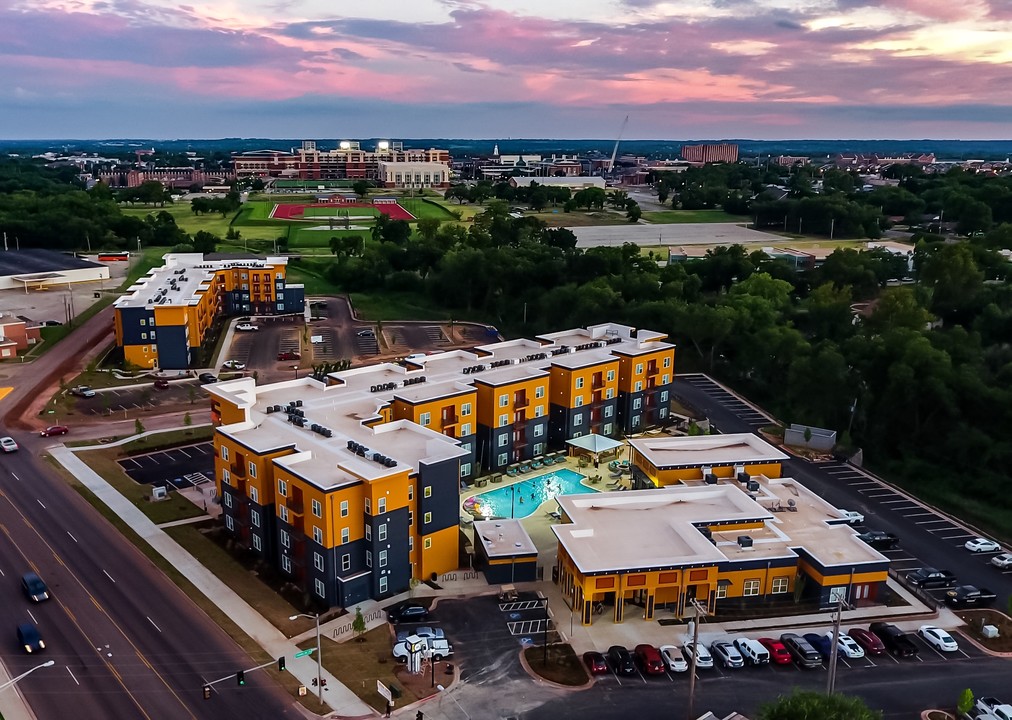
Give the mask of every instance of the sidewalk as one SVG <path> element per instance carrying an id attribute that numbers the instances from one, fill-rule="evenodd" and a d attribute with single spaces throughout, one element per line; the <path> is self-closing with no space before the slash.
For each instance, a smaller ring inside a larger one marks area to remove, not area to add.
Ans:
<path id="1" fill-rule="evenodd" d="M 287 656 L 287 670 L 308 688 L 317 675 L 317 663 L 311 656 L 293 658 L 299 650 L 294 641 L 284 636 L 231 589 L 211 573 L 74 454 L 73 449 L 60 447 L 49 450 L 52 456 L 181 573 L 212 602 L 224 612 L 272 657 Z M 323 699 L 337 717 L 374 717 L 373 710 L 324 669 L 322 676 L 328 687 Z M 5 719 L 16 717 L 5 713 Z"/>
<path id="2" fill-rule="evenodd" d="M 0 691 L 0 716 L 5 720 L 36 720 L 36 717 L 23 697 L 16 685 Z M 0 686 L 6 683 L 12 679 L 4 666 L 0 662 Z M 43 669 L 36 672 L 44 672 L 48 669 Z"/>

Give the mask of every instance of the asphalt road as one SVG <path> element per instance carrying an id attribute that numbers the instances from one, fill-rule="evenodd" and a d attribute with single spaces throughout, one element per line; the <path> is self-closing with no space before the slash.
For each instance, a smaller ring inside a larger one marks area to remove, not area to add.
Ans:
<path id="1" fill-rule="evenodd" d="M 291 700 L 265 673 L 249 673 L 244 689 L 229 681 L 215 687 L 220 691 L 211 701 L 202 700 L 202 684 L 255 664 L 138 550 L 131 545 L 82 498 L 31 455 L 37 441 L 22 437 L 23 450 L 4 457 L 0 474 L 0 526 L 11 542 L 0 544 L 0 591 L 12 642 L 0 644 L 0 656 L 13 676 L 41 662 L 22 653 L 13 641 L 15 624 L 35 619 L 47 644 L 45 658 L 56 660 L 56 666 L 35 672 L 18 684 L 40 720 L 74 717 L 159 719 L 241 717 L 261 718 L 296 717 Z M 53 589 L 53 600 L 30 607 L 17 586 L 21 573 L 35 568 Z"/>

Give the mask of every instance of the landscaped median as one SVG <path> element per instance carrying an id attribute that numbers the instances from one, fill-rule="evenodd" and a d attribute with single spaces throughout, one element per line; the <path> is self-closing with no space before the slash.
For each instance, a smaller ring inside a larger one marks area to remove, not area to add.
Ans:
<path id="1" fill-rule="evenodd" d="M 547 649 L 543 646 L 528 646 L 521 652 L 521 663 L 528 672 L 541 679 L 562 687 L 582 688 L 588 685 L 591 679 L 584 665 L 568 643 L 548 644 Z"/>

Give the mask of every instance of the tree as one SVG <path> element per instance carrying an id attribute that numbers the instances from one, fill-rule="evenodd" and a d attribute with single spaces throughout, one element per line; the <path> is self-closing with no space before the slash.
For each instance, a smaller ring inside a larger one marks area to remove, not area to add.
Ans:
<path id="1" fill-rule="evenodd" d="M 957 711 L 961 714 L 968 714 L 973 708 L 975 704 L 975 698 L 971 689 L 965 688 L 960 694 L 957 704 Z"/>
<path id="2" fill-rule="evenodd" d="M 870 710 L 861 698 L 838 694 L 828 695 L 812 691 L 795 690 L 791 695 L 779 697 L 776 701 L 765 704 L 759 709 L 758 720 L 881 720 L 882 712 Z"/>
<path id="3" fill-rule="evenodd" d="M 145 430 L 144 426 L 139 418 L 135 420 L 135 434 L 142 434 Z"/>
<path id="4" fill-rule="evenodd" d="M 184 426 L 188 427 L 192 425 L 192 418 L 190 413 L 186 412 L 184 415 L 183 422 Z"/>
<path id="5" fill-rule="evenodd" d="M 923 262 L 920 269 L 920 279 L 931 291 L 931 310 L 941 316 L 950 318 L 967 309 L 977 298 L 981 290 L 984 277 L 973 256 L 973 250 L 969 245 L 962 243 L 951 245 L 943 245 L 928 256 Z"/>
<path id="6" fill-rule="evenodd" d="M 626 211 L 626 216 L 629 222 L 635 223 L 639 221 L 642 215 L 642 211 L 639 205 L 636 201 L 630 199 L 626 203 L 625 207 Z"/>
<path id="7" fill-rule="evenodd" d="M 214 252 L 219 241 L 219 238 L 213 234 L 203 230 L 199 230 L 193 236 L 192 241 L 193 251 L 205 254 Z"/>
<path id="8" fill-rule="evenodd" d="M 442 223 L 441 219 L 435 218 L 420 218 L 416 224 L 416 229 L 423 238 L 429 241 L 434 240 Z"/>
<path id="9" fill-rule="evenodd" d="M 370 184 L 367 180 L 358 180 L 352 183 L 353 192 L 361 198 L 364 198 L 369 194 Z"/>
<path id="10" fill-rule="evenodd" d="M 364 640 L 363 636 L 367 628 L 365 620 L 360 607 L 356 607 L 355 617 L 352 624 L 352 628 L 355 634 L 356 640 L 360 642 Z"/>

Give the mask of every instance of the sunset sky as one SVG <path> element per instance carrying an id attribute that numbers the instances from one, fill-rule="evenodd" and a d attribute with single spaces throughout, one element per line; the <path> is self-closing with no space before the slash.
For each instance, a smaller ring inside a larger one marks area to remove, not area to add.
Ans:
<path id="1" fill-rule="evenodd" d="M 628 114 L 627 139 L 753 138 L 889 138 L 1004 139 L 1012 137 L 1012 0 L 451 0 L 223 0 L 182 4 L 165 0 L 0 0 L 0 138 L 432 137 L 612 138 Z"/>

